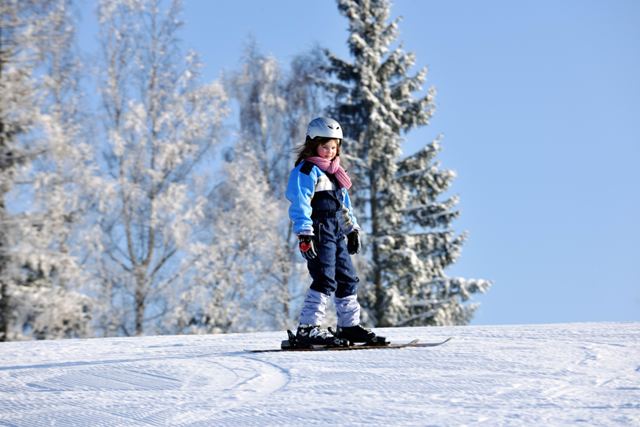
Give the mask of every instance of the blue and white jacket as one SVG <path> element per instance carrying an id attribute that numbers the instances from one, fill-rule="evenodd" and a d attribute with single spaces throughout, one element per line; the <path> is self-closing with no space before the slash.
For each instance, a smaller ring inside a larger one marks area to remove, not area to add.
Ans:
<path id="1" fill-rule="evenodd" d="M 289 216 L 293 224 L 293 229 L 296 234 L 314 235 L 312 213 L 318 211 L 335 212 L 340 215 L 343 232 L 347 234 L 354 230 L 360 230 L 355 217 L 347 188 L 340 188 L 332 177 L 327 174 L 314 164 L 303 160 L 291 171 L 286 192 L 286 197 L 291 203 L 289 210 Z"/>

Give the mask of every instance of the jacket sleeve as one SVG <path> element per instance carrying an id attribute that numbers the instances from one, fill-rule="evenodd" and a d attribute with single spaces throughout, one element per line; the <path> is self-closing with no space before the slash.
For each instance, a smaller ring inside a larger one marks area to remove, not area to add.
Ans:
<path id="1" fill-rule="evenodd" d="M 305 174 L 300 171 L 300 165 L 291 171 L 286 192 L 286 197 L 290 202 L 289 213 L 289 217 L 293 223 L 293 229 L 296 234 L 302 234 L 313 235 L 313 223 L 311 217 L 312 210 L 311 205 L 311 200 L 314 194 L 316 179 L 312 174 Z"/>
<path id="2" fill-rule="evenodd" d="M 346 233 L 348 234 L 352 231 L 361 229 L 357 222 L 353 209 L 348 191 L 343 188 L 342 191 L 342 204 L 344 211 L 344 217 L 346 228 Z"/>

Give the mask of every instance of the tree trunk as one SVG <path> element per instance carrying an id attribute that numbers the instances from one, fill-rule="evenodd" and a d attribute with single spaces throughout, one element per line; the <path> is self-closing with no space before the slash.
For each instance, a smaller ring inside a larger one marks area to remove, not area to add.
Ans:
<path id="1" fill-rule="evenodd" d="M 9 310 L 9 299 L 7 289 L 7 285 L 4 280 L 0 280 L 0 342 L 4 342 L 8 340 L 9 324 L 9 319 L 10 315 Z M 4 269 L 5 264 L 4 257 L 2 257 L 0 268 L 0 275 Z M 0 250 L 3 250 L 2 246 L 0 246 Z"/>
<path id="2" fill-rule="evenodd" d="M 5 203 L 5 196 L 9 190 L 5 184 L 0 184 L 0 342 L 8 341 L 8 337 L 10 317 L 10 308 L 8 290 L 8 285 L 6 280 L 7 268 L 9 259 L 8 254 L 9 249 L 7 239 L 6 231 L 8 227 Z M 0 119 L 0 161 L 3 161 L 0 165 L 0 174 L 5 175 L 6 171 L 11 167 L 10 161 L 10 155 L 5 138 L 5 127 L 3 121 Z M 0 58 L 0 76 L 3 68 L 3 63 Z"/>
<path id="3" fill-rule="evenodd" d="M 6 192 L 4 188 L 0 188 L 0 342 L 6 341 L 8 333 L 8 298 L 7 285 L 4 279 L 6 271 L 6 252 L 8 248 L 6 247 L 5 234 L 4 230 L 7 225 L 5 221 L 6 213 L 4 198 Z M 4 157 L 6 156 L 7 148 L 5 145 L 5 129 L 3 120 L 0 119 L 0 160 L 2 160 L 2 164 L 0 168 L 0 174 L 4 174 Z M 4 70 L 4 59 L 0 54 L 0 78 Z M 0 27 L 0 47 L 3 40 L 2 27 Z"/>
<path id="4" fill-rule="evenodd" d="M 142 336 L 144 332 L 144 324 L 143 326 L 145 309 L 146 283 L 146 278 L 143 270 L 140 266 L 135 273 L 136 288 L 135 289 L 135 332 L 136 336 Z"/>
<path id="5" fill-rule="evenodd" d="M 385 326 L 384 315 L 384 301 L 385 297 L 382 280 L 382 269 L 380 265 L 378 246 L 377 240 L 380 230 L 377 205 L 378 203 L 377 195 L 378 193 L 375 175 L 371 169 L 369 174 L 370 194 L 371 224 L 371 234 L 373 238 L 372 253 L 373 278 L 375 302 L 374 303 L 374 316 L 375 326 Z"/>

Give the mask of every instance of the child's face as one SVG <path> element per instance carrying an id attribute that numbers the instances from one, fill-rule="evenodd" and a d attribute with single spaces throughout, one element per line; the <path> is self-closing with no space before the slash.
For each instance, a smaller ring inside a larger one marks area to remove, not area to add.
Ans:
<path id="1" fill-rule="evenodd" d="M 318 156 L 329 160 L 333 160 L 336 156 L 338 147 L 338 139 L 332 139 L 322 144 L 317 147 L 317 154 Z"/>

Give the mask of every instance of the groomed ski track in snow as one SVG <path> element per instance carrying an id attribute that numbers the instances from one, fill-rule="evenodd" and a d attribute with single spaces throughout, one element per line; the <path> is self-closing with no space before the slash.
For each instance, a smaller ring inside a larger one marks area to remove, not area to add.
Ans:
<path id="1" fill-rule="evenodd" d="M 348 425 L 505 425 L 548 426 L 571 425 L 640 425 L 640 323 L 585 323 L 577 324 L 376 329 L 394 341 L 439 341 L 453 335 L 454 339 L 441 347 L 335 352 L 314 352 L 250 354 L 242 350 L 278 347 L 285 332 L 197 336 L 173 336 L 6 343 L 0 343 L 0 426 L 221 426 Z"/>

